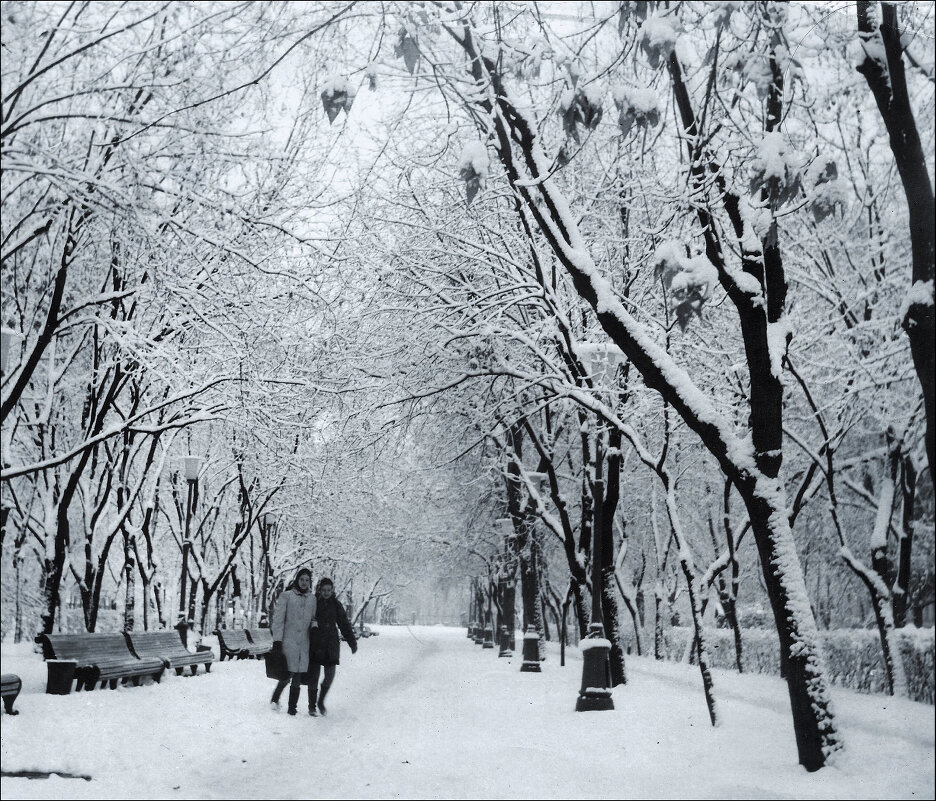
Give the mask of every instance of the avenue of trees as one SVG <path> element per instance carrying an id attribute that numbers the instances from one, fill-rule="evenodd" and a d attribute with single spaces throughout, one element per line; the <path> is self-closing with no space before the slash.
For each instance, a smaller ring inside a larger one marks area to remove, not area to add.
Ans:
<path id="1" fill-rule="evenodd" d="M 8 3 L 2 9 L 2 327 L 3 636 L 19 640 L 63 626 L 99 631 L 107 605 L 120 611 L 108 624 L 128 629 L 173 626 L 180 617 L 204 634 L 239 617 L 255 625 L 301 563 L 332 575 L 358 619 L 394 619 L 403 587 L 431 576 L 463 588 L 463 605 L 548 636 L 585 637 L 597 592 L 616 685 L 626 683 L 624 632 L 659 657 L 665 628 L 688 624 L 713 725 L 720 719 L 705 630 L 715 621 L 733 630 L 737 669 L 744 670 L 744 628 L 775 629 L 801 764 L 818 770 L 842 745 L 830 704 L 820 629 L 871 627 L 878 633 L 890 693 L 907 693 L 897 630 L 932 619 L 934 583 L 933 4 L 860 3 L 840 9 L 770 2 L 416 3 Z M 601 585 L 592 586 L 594 543 Z"/>

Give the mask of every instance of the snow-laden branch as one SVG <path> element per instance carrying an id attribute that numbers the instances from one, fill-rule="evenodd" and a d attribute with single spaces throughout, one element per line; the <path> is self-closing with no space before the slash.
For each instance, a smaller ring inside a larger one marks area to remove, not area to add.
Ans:
<path id="1" fill-rule="evenodd" d="M 110 426 L 71 449 L 44 460 L 24 465 L 7 467 L 0 470 L 0 480 L 6 481 L 20 476 L 42 471 L 67 462 L 103 442 L 127 430 L 139 430 L 146 433 L 154 433 L 217 419 L 228 406 L 220 404 L 186 417 L 182 420 L 173 420 L 154 426 L 148 427 L 137 424 L 148 416 L 168 407 L 199 395 L 223 383 L 240 380 L 238 377 L 215 379 L 200 386 L 157 403 L 121 421 Z"/>

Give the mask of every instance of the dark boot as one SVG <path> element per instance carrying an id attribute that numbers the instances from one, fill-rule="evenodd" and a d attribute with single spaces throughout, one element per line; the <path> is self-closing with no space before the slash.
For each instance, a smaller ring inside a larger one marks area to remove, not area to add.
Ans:
<path id="1" fill-rule="evenodd" d="M 297 683 L 290 686 L 289 697 L 288 714 L 292 715 L 296 715 L 298 701 L 301 690 L 301 686 Z"/>

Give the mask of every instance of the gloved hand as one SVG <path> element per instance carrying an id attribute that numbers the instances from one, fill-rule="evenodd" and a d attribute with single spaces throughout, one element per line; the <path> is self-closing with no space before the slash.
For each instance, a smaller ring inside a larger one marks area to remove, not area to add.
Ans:
<path id="1" fill-rule="evenodd" d="M 276 640 L 272 644 L 272 649 L 274 653 L 280 653 L 282 650 L 282 641 Z"/>
<path id="2" fill-rule="evenodd" d="M 349 644 L 352 654 L 356 654 L 358 647 L 356 641 L 352 640 Z"/>

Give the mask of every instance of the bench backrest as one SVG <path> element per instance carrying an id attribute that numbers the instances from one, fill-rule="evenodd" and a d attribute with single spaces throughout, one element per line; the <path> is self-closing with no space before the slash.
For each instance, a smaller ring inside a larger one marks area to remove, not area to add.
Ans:
<path id="1" fill-rule="evenodd" d="M 174 630 L 135 632 L 128 633 L 133 649 L 139 655 L 146 653 L 168 654 L 177 653 L 188 653 L 187 649 L 182 642 L 180 634 Z"/>
<path id="2" fill-rule="evenodd" d="M 40 638 L 43 648 L 44 659 L 61 659 L 87 663 L 104 658 L 114 658 L 131 659 L 135 658 L 129 649 L 124 633 L 85 633 L 83 634 L 43 634 Z"/>
<path id="3" fill-rule="evenodd" d="M 216 633 L 223 645 L 230 650 L 239 650 L 250 647 L 251 643 L 247 638 L 245 629 L 219 629 Z"/>
<path id="4" fill-rule="evenodd" d="M 247 635 L 254 645 L 268 645 L 272 646 L 273 640 L 271 629 L 266 628 L 261 628 L 255 629 L 246 630 Z"/>

